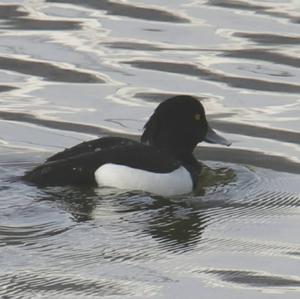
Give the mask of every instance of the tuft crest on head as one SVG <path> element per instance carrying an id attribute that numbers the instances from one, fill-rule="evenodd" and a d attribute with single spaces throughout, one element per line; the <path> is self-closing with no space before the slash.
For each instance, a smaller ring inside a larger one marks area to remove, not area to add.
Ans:
<path id="1" fill-rule="evenodd" d="M 159 119 L 157 114 L 153 113 L 149 120 L 148 121 L 144 126 L 144 131 L 141 137 L 141 142 L 147 144 L 153 144 L 154 142 L 154 137 L 159 127 Z"/>

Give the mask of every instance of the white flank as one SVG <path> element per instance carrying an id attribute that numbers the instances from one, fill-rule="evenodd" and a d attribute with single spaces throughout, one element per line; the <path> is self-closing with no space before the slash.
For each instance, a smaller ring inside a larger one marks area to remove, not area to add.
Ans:
<path id="1" fill-rule="evenodd" d="M 98 185 L 112 187 L 129 190 L 141 190 L 163 196 L 171 196 L 189 193 L 193 190 L 193 185 L 190 173 L 183 167 L 178 168 L 172 172 L 168 173 L 156 173 L 139 169 L 132 168 L 127 166 L 114 164 L 105 164 L 98 168 L 95 173 L 95 178 Z"/>

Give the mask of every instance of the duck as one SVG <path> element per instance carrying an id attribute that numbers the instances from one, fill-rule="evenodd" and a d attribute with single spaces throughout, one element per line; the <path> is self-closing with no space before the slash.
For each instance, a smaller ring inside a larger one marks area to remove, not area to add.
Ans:
<path id="1" fill-rule="evenodd" d="M 23 181 L 42 187 L 71 185 L 78 186 L 90 185 L 100 187 L 110 187 L 132 191 L 137 190 L 162 196 L 173 196 L 191 193 L 197 186 L 198 179 L 203 167 L 201 163 L 194 157 L 193 152 L 198 143 L 203 141 L 228 146 L 232 143 L 218 134 L 209 126 L 203 105 L 197 98 L 189 95 L 176 95 L 165 100 L 158 105 L 144 126 L 140 142 L 126 138 L 108 136 L 81 143 L 57 153 L 50 157 L 42 164 L 26 172 L 23 177 Z"/>

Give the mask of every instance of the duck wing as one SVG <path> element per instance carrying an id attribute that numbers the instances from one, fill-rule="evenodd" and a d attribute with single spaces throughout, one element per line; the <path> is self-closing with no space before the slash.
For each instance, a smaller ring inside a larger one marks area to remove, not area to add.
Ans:
<path id="1" fill-rule="evenodd" d="M 104 138 L 100 138 L 85 142 L 83 142 L 70 148 L 68 148 L 62 151 L 55 154 L 47 159 L 46 162 L 51 162 L 56 160 L 60 160 L 69 158 L 83 154 L 105 150 L 127 145 L 132 145 L 136 143 L 135 141 L 126 138 L 118 137 L 102 137 Z"/>

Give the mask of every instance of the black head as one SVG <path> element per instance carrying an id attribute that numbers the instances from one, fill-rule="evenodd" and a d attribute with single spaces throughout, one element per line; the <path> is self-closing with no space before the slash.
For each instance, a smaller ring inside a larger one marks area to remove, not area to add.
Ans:
<path id="1" fill-rule="evenodd" d="M 208 125 L 205 114 L 204 106 L 194 97 L 185 95 L 180 95 L 168 99 L 161 103 L 156 109 L 144 127 L 144 132 L 141 138 L 141 141 L 157 148 L 166 150 L 178 158 L 180 158 L 191 154 L 197 144 L 198 143 L 206 139 L 208 133 L 212 131 Z M 209 142 L 214 142 L 210 138 Z"/>
<path id="2" fill-rule="evenodd" d="M 197 144 L 203 140 L 207 133 L 208 127 L 204 109 L 201 103 L 196 99 L 190 96 L 176 96 L 168 99 L 159 105 L 146 124 L 144 128 L 144 132 L 141 138 L 141 141 L 162 149 L 165 149 L 176 155 L 176 156 L 187 152 L 191 153 Z"/>

